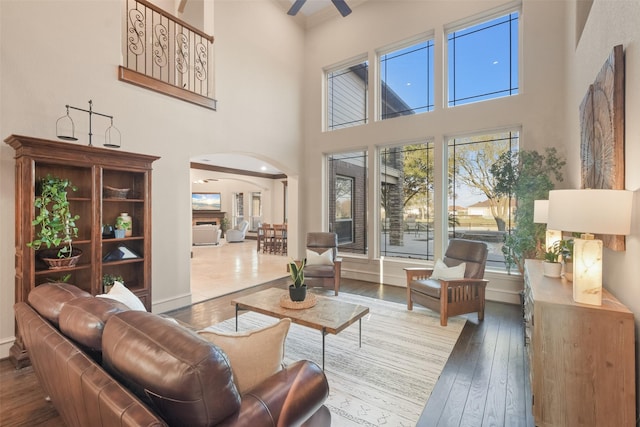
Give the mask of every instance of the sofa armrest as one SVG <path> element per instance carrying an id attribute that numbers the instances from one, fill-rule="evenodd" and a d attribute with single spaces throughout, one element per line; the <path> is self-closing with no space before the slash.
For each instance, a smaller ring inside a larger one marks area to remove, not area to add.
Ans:
<path id="1" fill-rule="evenodd" d="M 254 388 L 243 395 L 240 411 L 224 421 L 221 426 L 281 425 L 291 426 L 300 425 L 321 409 L 329 393 L 329 386 L 324 373 L 317 364 L 306 360 L 301 360 L 290 365 L 265 380 Z"/>

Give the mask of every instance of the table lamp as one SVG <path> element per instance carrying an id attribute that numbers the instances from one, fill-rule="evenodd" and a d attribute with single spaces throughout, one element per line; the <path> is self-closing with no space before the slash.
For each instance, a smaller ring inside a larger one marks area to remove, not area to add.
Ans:
<path id="1" fill-rule="evenodd" d="M 559 230 L 584 233 L 580 238 L 574 239 L 573 274 L 573 300 L 579 303 L 594 305 L 602 305 L 602 241 L 595 238 L 591 233 L 613 235 L 626 235 L 630 234 L 633 192 L 625 190 L 595 189 L 583 189 L 579 190 L 551 190 L 549 196 L 548 227 Z"/>
<path id="2" fill-rule="evenodd" d="M 549 200 L 534 200 L 534 217 L 533 222 L 535 223 L 548 224 L 548 218 Z M 548 251 L 552 250 L 555 243 L 561 240 L 562 236 L 562 231 L 558 230 L 554 230 L 547 227 L 545 237 L 545 250 Z"/>

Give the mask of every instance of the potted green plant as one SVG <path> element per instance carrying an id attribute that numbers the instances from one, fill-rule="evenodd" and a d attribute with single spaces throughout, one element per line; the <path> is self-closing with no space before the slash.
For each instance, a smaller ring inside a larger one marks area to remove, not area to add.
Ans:
<path id="1" fill-rule="evenodd" d="M 111 288 L 114 284 L 115 281 L 117 281 L 123 284 L 124 284 L 124 281 L 121 275 L 104 274 L 102 278 L 103 293 L 108 293 Z"/>
<path id="2" fill-rule="evenodd" d="M 116 218 L 116 222 L 114 232 L 115 238 L 122 238 L 126 237 L 131 236 L 132 232 L 132 220 L 128 213 L 123 212 Z"/>
<path id="3" fill-rule="evenodd" d="M 293 260 L 289 262 L 289 269 L 290 275 L 293 281 L 293 284 L 289 286 L 289 293 L 291 301 L 304 301 L 306 297 L 306 293 L 307 287 L 304 281 L 304 267 L 306 263 L 306 259 L 301 260 L 303 261 L 297 262 Z"/>
<path id="4" fill-rule="evenodd" d="M 522 274 L 524 270 L 524 260 L 528 258 L 538 258 L 544 241 L 546 228 L 544 224 L 537 224 L 533 222 L 534 201 L 548 199 L 548 194 L 555 186 L 554 182 L 561 182 L 563 178 L 561 170 L 566 163 L 557 153 L 556 148 L 547 148 L 543 155 L 534 150 L 530 151 L 524 150 L 517 152 L 507 152 L 500 156 L 499 160 L 491 166 L 490 171 L 496 182 L 494 189 L 496 194 L 515 198 L 517 205 L 515 216 L 515 228 L 509 233 L 505 235 L 504 244 L 502 249 L 508 271 L 515 265 Z"/>
<path id="5" fill-rule="evenodd" d="M 543 267 L 544 276 L 557 278 L 561 276 L 562 264 L 560 263 L 561 249 L 561 242 L 557 241 L 549 248 L 545 251 L 543 255 L 544 258 Z"/>
<path id="6" fill-rule="evenodd" d="M 77 191 L 77 187 L 73 185 L 69 179 L 49 175 L 39 181 L 40 194 L 35 197 L 34 203 L 37 213 L 32 223 L 36 230 L 36 238 L 26 245 L 38 251 L 44 246 L 48 249 L 41 251 L 37 254 L 53 269 L 74 266 L 83 251 L 73 247 L 72 240 L 79 233 L 76 225 L 79 215 L 72 215 L 67 195 L 69 191 Z"/>

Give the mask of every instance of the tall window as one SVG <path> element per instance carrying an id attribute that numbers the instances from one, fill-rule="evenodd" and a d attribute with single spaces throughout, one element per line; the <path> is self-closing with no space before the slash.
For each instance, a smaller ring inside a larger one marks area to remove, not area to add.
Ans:
<path id="1" fill-rule="evenodd" d="M 448 55 L 448 106 L 453 106 L 518 94 L 518 32 L 519 12 L 514 12 L 507 15 L 465 28 L 453 30 L 447 33 Z"/>
<path id="2" fill-rule="evenodd" d="M 333 154 L 327 156 L 328 170 L 329 231 L 338 233 L 339 251 L 360 254 L 367 254 L 367 241 L 366 237 L 367 223 L 367 151 L 357 151 L 356 152 Z"/>
<path id="3" fill-rule="evenodd" d="M 382 120 L 395 117 L 425 112 L 433 110 L 434 102 L 434 87 L 433 67 L 434 57 L 433 40 L 428 40 L 407 47 L 382 54 L 379 58 L 380 72 L 380 108 Z"/>
<path id="4" fill-rule="evenodd" d="M 433 142 L 402 145 L 397 147 L 385 148 L 380 151 L 381 211 L 380 231 L 381 239 L 380 255 L 406 258 L 433 259 L 433 221 L 434 217 L 433 194 L 433 169 L 434 163 Z"/>
<path id="5" fill-rule="evenodd" d="M 448 194 L 449 237 L 459 237 L 486 242 L 489 247 L 488 266 L 501 269 L 506 268 L 502 249 L 505 233 L 509 233 L 514 224 L 515 201 L 511 197 L 499 196 L 495 190 L 496 179 L 491 173 L 490 168 L 498 159 L 501 154 L 508 151 L 517 152 L 519 144 L 519 131 L 515 130 L 451 139 L 448 143 L 448 173 L 449 177 Z"/>
<path id="6" fill-rule="evenodd" d="M 354 233 L 353 209 L 354 195 L 354 183 L 355 179 L 351 177 L 336 176 L 335 183 L 335 230 L 338 234 L 338 239 L 340 244 L 348 244 L 353 243 Z"/>
<path id="7" fill-rule="evenodd" d="M 261 192 L 252 192 L 251 195 L 251 206 L 250 204 L 251 212 L 250 211 L 251 218 L 250 229 L 255 232 L 259 227 L 259 225 L 262 220 L 262 205 Z"/>
<path id="8" fill-rule="evenodd" d="M 368 61 L 358 63 L 326 73 L 327 85 L 327 130 L 335 130 L 360 125 L 367 123 L 368 117 L 368 104 L 367 100 L 368 84 Z"/>
<path id="9" fill-rule="evenodd" d="M 233 217 L 233 226 L 237 225 L 244 220 L 244 197 L 243 193 L 234 193 L 233 195 L 234 199 L 233 212 L 232 211 Z"/>

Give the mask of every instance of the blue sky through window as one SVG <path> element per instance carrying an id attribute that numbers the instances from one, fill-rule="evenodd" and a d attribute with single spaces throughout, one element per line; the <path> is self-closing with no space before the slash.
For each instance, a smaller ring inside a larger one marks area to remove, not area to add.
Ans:
<path id="1" fill-rule="evenodd" d="M 434 105 L 433 84 L 433 40 L 429 40 L 401 49 L 380 56 L 380 70 L 382 85 L 381 89 L 382 105 L 382 119 L 403 115 L 432 111 Z M 404 108 L 394 108 L 393 99 L 394 94 L 405 103 Z"/>
<path id="2" fill-rule="evenodd" d="M 448 102 L 449 106 L 459 105 L 489 99 L 518 94 L 518 12 L 514 13 L 461 30 L 452 32 L 447 35 L 448 45 Z"/>

